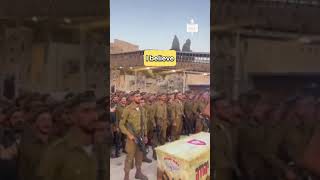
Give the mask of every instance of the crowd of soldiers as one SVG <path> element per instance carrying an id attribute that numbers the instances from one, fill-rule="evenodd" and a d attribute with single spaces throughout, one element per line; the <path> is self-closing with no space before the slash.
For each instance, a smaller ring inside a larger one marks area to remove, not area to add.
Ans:
<path id="1" fill-rule="evenodd" d="M 141 165 L 143 161 L 149 163 L 153 161 L 147 157 L 135 142 L 137 138 L 135 134 L 138 134 L 147 146 L 151 147 L 153 151 L 153 157 L 156 161 L 157 157 L 154 148 L 167 142 L 178 140 L 181 135 L 187 135 L 200 132 L 201 131 L 209 131 L 209 120 L 202 113 L 208 104 L 209 102 L 210 96 L 208 92 L 201 92 L 197 93 L 193 92 L 188 92 L 184 93 L 178 92 L 163 94 L 141 93 L 138 91 L 127 93 L 119 91 L 111 95 L 111 103 L 110 108 L 112 123 L 113 141 L 115 149 L 113 156 L 115 159 L 121 155 L 121 150 L 127 154 L 124 170 L 125 172 L 125 180 L 129 180 L 129 173 L 133 166 L 134 159 L 137 170 L 135 177 L 139 179 L 148 179 L 141 171 Z M 128 124 L 130 124 L 133 128 L 129 129 Z"/>
<path id="2" fill-rule="evenodd" d="M 253 92 L 241 95 L 238 101 L 231 101 L 221 94 L 213 97 L 213 109 L 214 115 L 212 123 L 213 141 L 212 149 L 213 155 L 213 168 L 215 172 L 215 179 L 220 180 L 289 180 L 318 179 L 315 174 L 310 168 L 305 166 L 305 155 L 310 146 L 311 142 L 315 142 L 315 135 L 319 133 L 320 127 L 320 97 L 317 90 L 306 88 L 294 96 L 282 99 L 269 97 L 262 93 Z M 313 162 L 319 161 L 319 154 L 314 155 Z"/>
<path id="3" fill-rule="evenodd" d="M 0 180 L 72 180 L 70 179 L 85 180 L 92 179 L 105 180 L 110 178 L 106 176 L 109 168 L 108 136 L 107 132 L 110 132 L 106 110 L 106 98 L 99 99 L 97 100 L 92 91 L 88 91 L 78 94 L 67 94 L 64 99 L 58 101 L 48 94 L 30 93 L 24 94 L 13 100 L 1 100 L 0 105 Z"/>

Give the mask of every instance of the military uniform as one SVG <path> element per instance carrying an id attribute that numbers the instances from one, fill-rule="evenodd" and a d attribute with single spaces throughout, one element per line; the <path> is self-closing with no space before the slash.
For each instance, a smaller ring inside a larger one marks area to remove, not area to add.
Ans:
<path id="1" fill-rule="evenodd" d="M 240 176 L 240 171 L 238 167 L 237 161 L 238 145 L 238 126 L 229 122 L 225 121 L 216 118 L 213 122 L 213 151 L 214 157 L 213 162 L 213 166 L 215 169 L 216 175 L 215 179 L 220 180 L 231 180 L 235 179 L 236 175 Z"/>
<path id="2" fill-rule="evenodd" d="M 288 129 L 285 137 L 285 141 L 284 144 L 286 148 L 288 157 L 291 161 L 298 162 L 302 157 L 304 153 L 305 149 L 309 143 L 315 131 L 316 125 L 314 121 L 307 119 L 298 119 L 297 117 L 293 117 L 290 122 L 291 123 L 287 122 Z"/>
<path id="3" fill-rule="evenodd" d="M 147 121 L 148 123 L 147 124 L 148 134 L 148 138 L 151 139 L 153 138 L 153 130 L 156 124 L 155 121 L 155 105 L 153 104 L 149 104 L 146 106 L 147 114 L 147 118 L 148 116 Z"/>
<path id="4" fill-rule="evenodd" d="M 118 125 L 122 115 L 123 111 L 125 107 L 126 106 L 123 106 L 119 104 L 116 108 L 116 115 L 117 125 Z"/>
<path id="5" fill-rule="evenodd" d="M 39 165 L 41 159 L 48 146 L 48 143 L 46 143 L 37 138 L 34 134 L 34 133 L 29 137 L 24 136 L 22 139 L 19 153 L 18 166 L 19 175 L 20 179 L 27 180 L 32 180 L 36 179 L 36 172 Z"/>
<path id="6" fill-rule="evenodd" d="M 240 130 L 240 153 L 241 165 L 244 169 L 245 172 L 249 179 L 255 180 L 257 179 L 261 180 L 265 179 L 266 180 L 271 179 L 270 169 L 267 168 L 265 161 L 263 157 L 264 149 L 265 144 L 267 135 L 265 131 L 265 125 L 261 122 L 252 119 L 242 124 L 243 125 Z"/>
<path id="7" fill-rule="evenodd" d="M 172 132 L 173 140 L 178 140 L 180 137 L 182 129 L 183 121 L 182 119 L 184 114 L 184 108 L 183 103 L 179 100 L 175 100 L 173 104 L 173 110 L 172 108 L 173 114 L 172 112 L 173 117 L 173 121 Z"/>
<path id="8" fill-rule="evenodd" d="M 199 102 L 195 102 L 195 105 L 194 103 L 192 111 L 195 116 L 196 122 L 195 128 L 196 130 L 194 131 L 198 132 L 202 131 L 204 127 L 203 124 L 202 120 L 199 116 L 202 112 L 206 106 L 207 105 L 206 103 L 202 101 L 197 101 Z"/>
<path id="9" fill-rule="evenodd" d="M 97 180 L 106 180 L 110 178 L 109 175 L 108 170 L 110 169 L 109 160 L 109 156 L 108 158 L 109 152 L 109 148 L 108 144 L 104 143 L 94 144 L 94 152 L 96 157 L 97 163 Z"/>
<path id="10" fill-rule="evenodd" d="M 116 113 L 116 122 L 112 125 L 113 129 L 114 137 L 114 141 L 116 148 L 116 156 L 119 156 L 119 152 L 122 144 L 123 151 L 125 148 L 125 141 L 126 137 L 124 133 L 116 131 L 117 128 L 119 128 L 119 124 L 123 111 L 125 107 L 125 106 L 119 104 L 116 108 L 115 115 Z"/>
<path id="11" fill-rule="evenodd" d="M 174 100 L 171 100 L 167 102 L 167 110 L 168 116 L 167 114 L 168 123 L 167 132 L 167 136 L 170 141 L 174 139 L 174 134 L 172 134 L 173 132 L 173 122 L 175 114 L 173 113 L 175 113 L 174 110 Z"/>
<path id="12" fill-rule="evenodd" d="M 189 129 L 190 132 L 188 133 L 192 133 L 194 129 L 195 123 L 195 119 L 194 121 L 192 110 L 193 106 L 193 102 L 191 100 L 187 100 L 184 104 L 184 110 L 185 120 L 188 125 Z"/>
<path id="13" fill-rule="evenodd" d="M 132 103 L 124 109 L 119 125 L 120 128 L 123 133 L 127 135 L 130 133 L 130 134 L 135 133 L 143 134 L 143 136 L 147 136 L 147 122 L 143 120 L 143 114 L 145 114 L 145 112 L 138 104 Z M 126 146 L 127 156 L 125 162 L 124 170 L 127 175 L 131 169 L 134 158 L 135 160 L 135 164 L 137 169 L 138 170 L 136 171 L 141 173 L 141 168 L 143 157 L 143 152 L 139 150 L 139 148 L 135 142 L 129 139 L 127 139 Z M 131 132 L 126 128 L 127 123 L 130 123 L 135 131 L 136 132 Z"/>
<path id="14" fill-rule="evenodd" d="M 271 169 L 270 173 L 272 173 L 276 180 L 277 179 L 283 179 L 285 175 L 285 171 L 289 168 L 287 164 L 284 160 L 284 155 L 282 151 L 282 146 L 285 141 L 285 137 L 288 130 L 286 125 L 282 119 L 281 121 L 277 122 L 269 122 L 266 126 L 266 132 L 267 136 L 265 141 L 264 152 L 262 153 L 263 157 L 268 165 L 272 168 Z"/>
<path id="15" fill-rule="evenodd" d="M 69 180 L 73 179 L 80 180 L 92 180 L 97 178 L 97 164 L 96 157 L 93 151 L 93 146 L 89 146 L 85 147 L 81 145 L 81 141 L 83 134 L 78 131 L 80 130 L 72 129 L 65 137 L 57 141 L 50 145 L 48 149 L 45 153 L 39 167 L 38 172 L 39 179 L 44 180 Z"/>
<path id="16" fill-rule="evenodd" d="M 161 128 L 161 132 L 160 133 L 161 139 L 159 140 L 161 145 L 165 144 L 166 140 L 167 132 L 167 128 L 169 123 L 167 117 L 168 113 L 167 112 L 167 105 L 163 102 L 158 102 L 156 105 L 155 111 L 156 123 Z"/>

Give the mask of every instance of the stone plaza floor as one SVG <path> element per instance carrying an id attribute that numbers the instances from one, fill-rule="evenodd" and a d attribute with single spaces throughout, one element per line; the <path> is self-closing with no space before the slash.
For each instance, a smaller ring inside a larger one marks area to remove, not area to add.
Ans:
<path id="1" fill-rule="evenodd" d="M 124 177 L 124 163 L 126 156 L 125 152 L 124 154 L 123 152 L 119 158 L 111 158 L 110 161 L 110 180 L 122 180 Z M 156 180 L 157 172 L 157 161 L 153 160 L 152 157 L 152 150 L 150 149 L 148 154 L 147 157 L 151 159 L 152 159 L 152 163 L 147 163 L 143 162 L 142 167 L 142 171 L 148 178 L 148 180 Z M 134 175 L 135 177 L 136 168 L 135 168 L 130 171 L 130 180 L 135 180 Z"/>

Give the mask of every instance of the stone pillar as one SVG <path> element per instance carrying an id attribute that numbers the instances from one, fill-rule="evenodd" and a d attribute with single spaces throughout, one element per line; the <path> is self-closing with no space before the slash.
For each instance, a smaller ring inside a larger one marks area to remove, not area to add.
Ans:
<path id="1" fill-rule="evenodd" d="M 233 90 L 233 94 L 232 99 L 234 100 L 238 100 L 240 88 L 241 74 L 241 70 L 240 53 L 240 35 L 238 31 L 235 36 L 235 47 L 234 52 L 235 62 L 234 75 Z"/>
<path id="2" fill-rule="evenodd" d="M 84 91 L 87 87 L 87 70 L 85 66 L 86 66 L 87 55 L 88 50 L 87 45 L 87 33 L 85 29 L 80 28 L 80 46 L 82 50 L 82 55 L 79 57 L 81 57 L 80 62 L 80 69 L 81 87 L 81 91 Z"/>
<path id="3" fill-rule="evenodd" d="M 187 75 L 185 71 L 183 71 L 183 93 L 185 93 L 186 89 L 186 82 L 187 76 L 186 78 Z"/>
<path id="4" fill-rule="evenodd" d="M 137 81 L 137 71 L 135 71 L 135 90 L 139 89 L 138 88 Z"/>

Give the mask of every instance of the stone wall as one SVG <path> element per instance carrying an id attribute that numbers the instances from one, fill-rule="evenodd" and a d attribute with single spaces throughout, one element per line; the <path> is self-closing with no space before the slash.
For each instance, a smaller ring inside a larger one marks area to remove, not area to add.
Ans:
<path id="1" fill-rule="evenodd" d="M 154 93 L 162 93 L 173 92 L 174 90 L 183 91 L 184 80 L 183 73 L 170 74 L 163 76 L 157 75 L 152 78 L 147 77 L 141 73 L 137 73 L 137 80 L 134 75 L 124 74 L 117 70 L 114 71 L 111 71 L 111 80 L 110 85 L 115 86 L 117 90 L 128 91 L 133 91 L 139 89 L 142 91 Z M 210 84 L 210 76 L 205 76 L 201 74 L 190 74 L 186 73 L 186 91 L 188 85 L 203 84 Z M 135 84 L 137 81 L 137 85 Z"/>
<path id="2" fill-rule="evenodd" d="M 4 26 L 0 28 L 0 58 L 1 62 L 0 71 L 0 97 L 4 93 L 4 81 L 13 77 L 15 94 L 17 97 L 19 90 L 35 91 L 43 93 L 61 92 L 69 91 L 78 92 L 88 89 L 94 89 L 99 96 L 106 95 L 106 83 L 109 81 L 106 74 L 108 61 L 106 54 L 106 47 L 97 40 L 88 38 L 84 38 L 81 44 L 77 43 L 49 42 L 39 42 L 39 39 L 35 38 L 35 30 L 24 27 L 9 28 Z"/>
<path id="3" fill-rule="evenodd" d="M 24 27 L 8 28 L 2 27 L 0 30 L 0 56 L 1 64 L 0 69 L 2 76 L 0 83 L 0 86 L 4 86 L 4 80 L 12 77 L 14 80 L 14 87 L 15 95 L 18 95 L 19 90 L 25 87 L 31 86 L 29 85 L 31 54 L 33 32 L 29 29 Z M 3 87 L 2 92 L 3 91 L 5 87 Z"/>
<path id="4" fill-rule="evenodd" d="M 118 53 L 129 52 L 133 51 L 137 51 L 139 50 L 139 46 L 137 45 L 132 44 L 128 42 L 116 39 L 115 38 L 114 42 L 111 42 L 110 45 L 110 52 L 111 54 Z"/>

